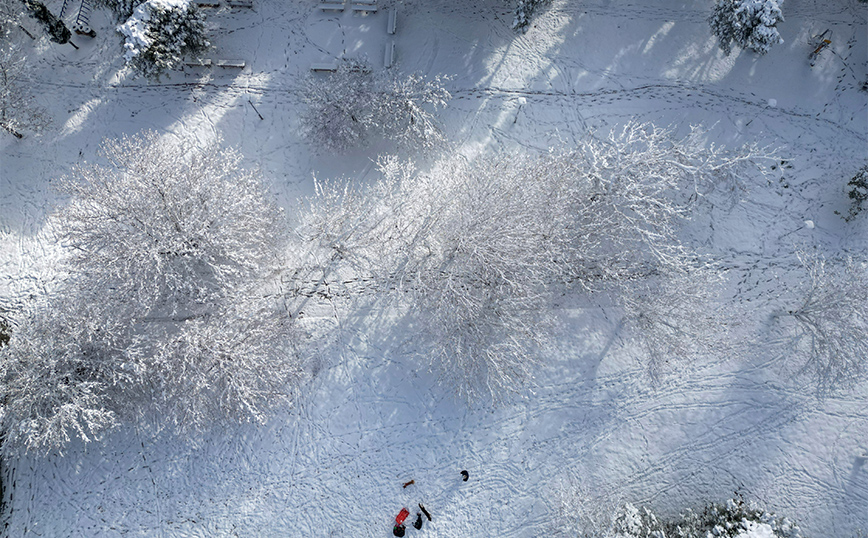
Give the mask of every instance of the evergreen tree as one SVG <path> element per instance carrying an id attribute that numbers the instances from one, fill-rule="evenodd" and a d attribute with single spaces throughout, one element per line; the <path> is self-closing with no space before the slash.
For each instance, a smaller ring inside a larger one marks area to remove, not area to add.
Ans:
<path id="1" fill-rule="evenodd" d="M 709 19 L 713 34 L 718 38 L 720 47 L 727 56 L 731 53 L 733 42 L 744 49 L 749 49 L 761 54 L 767 53 L 774 44 L 784 43 L 776 28 L 776 23 L 784 21 L 778 0 L 717 0 L 712 15 Z"/>
<path id="2" fill-rule="evenodd" d="M 169 1 L 165 0 L 149 0 L 135 8 L 132 16 L 117 30 L 126 37 L 124 46 L 126 61 L 136 72 L 149 78 L 157 79 L 163 74 L 181 63 L 183 56 L 203 52 L 210 44 L 206 36 L 203 17 L 194 4 L 186 0 Z"/>

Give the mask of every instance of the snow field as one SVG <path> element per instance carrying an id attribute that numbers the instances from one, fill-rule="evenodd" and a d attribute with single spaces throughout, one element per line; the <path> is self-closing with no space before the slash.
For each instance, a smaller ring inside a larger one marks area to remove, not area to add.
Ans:
<path id="1" fill-rule="evenodd" d="M 866 385 L 818 402 L 806 387 L 789 379 L 790 369 L 781 361 L 758 353 L 747 362 L 713 358 L 682 366 L 656 383 L 648 380 L 639 351 L 621 329 L 617 311 L 605 305 L 564 303 L 555 306 L 564 326 L 528 398 L 502 408 L 465 407 L 435 383 L 413 354 L 415 329 L 405 311 L 359 309 L 356 303 L 339 298 L 305 304 L 305 326 L 328 337 L 317 354 L 320 372 L 301 387 L 295 409 L 277 416 L 266 426 L 220 427 L 196 444 L 132 429 L 120 430 L 99 444 L 70 446 L 63 457 L 24 456 L 11 462 L 8 536 L 387 536 L 399 508 L 422 502 L 435 518 L 420 531 L 434 537 L 483 536 L 536 537 L 558 526 L 546 504 L 567 477 L 584 485 L 594 505 L 627 500 L 665 514 L 728 498 L 736 489 L 770 509 L 799 521 L 807 537 L 845 537 L 868 525 L 868 426 Z M 868 156 L 868 94 L 858 91 L 866 72 L 866 6 L 856 1 L 786 0 L 780 32 L 785 41 L 760 59 L 739 51 L 722 58 L 707 26 L 710 2 L 555 1 L 522 36 L 511 32 L 511 8 L 495 0 L 463 4 L 446 0 L 398 1 L 397 70 L 452 75 L 450 107 L 438 114 L 456 150 L 469 156 L 495 151 L 546 150 L 636 119 L 675 127 L 682 135 L 693 122 L 711 127 L 708 141 L 729 146 L 752 142 L 778 148 L 785 163 L 776 184 L 751 185 L 745 200 L 731 209 L 715 197 L 684 233 L 731 269 L 730 289 L 746 309 L 745 332 L 759 331 L 778 283 L 797 283 L 793 245 L 808 245 L 828 254 L 865 252 L 864 221 L 845 222 L 833 212 L 848 209 L 843 185 Z M 205 142 L 221 136 L 271 181 L 274 193 L 291 214 L 296 199 L 311 194 L 313 176 L 364 179 L 374 174 L 370 159 L 391 149 L 386 143 L 340 156 L 318 152 L 298 137 L 298 81 L 313 63 L 340 54 L 366 54 L 376 63 L 386 40 L 386 9 L 367 16 L 318 12 L 314 3 L 258 1 L 254 9 L 209 13 L 217 57 L 243 58 L 248 66 L 239 72 L 190 70 L 153 85 L 122 74 L 119 41 L 104 10 L 91 13 L 97 39 L 73 38 L 82 49 L 34 44 L 39 101 L 51 109 L 56 128 L 39 138 L 0 138 L 0 294 L 18 300 L 45 279 L 57 254 L 42 223 L 55 201 L 48 184 L 76 161 L 93 160 L 100 140 L 151 128 L 171 138 Z M 833 28 L 833 50 L 808 67 L 806 38 Z M 470 481 L 461 483 L 460 469 L 469 469 Z"/>

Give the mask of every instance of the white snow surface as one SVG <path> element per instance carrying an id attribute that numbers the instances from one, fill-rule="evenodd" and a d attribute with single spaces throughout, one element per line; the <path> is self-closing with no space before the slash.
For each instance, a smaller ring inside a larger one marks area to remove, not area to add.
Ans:
<path id="1" fill-rule="evenodd" d="M 415 328 L 392 312 L 361 312 L 348 303 L 312 303 L 305 307 L 307 327 L 332 336 L 318 355 L 318 371 L 300 389 L 295 408 L 277 415 L 267 425 L 219 426 L 196 444 L 128 427 L 99 443 L 70 445 L 63 455 L 26 455 L 6 462 L 7 535 L 17 537 L 389 536 L 395 514 L 422 501 L 433 517 L 420 533 L 433 537 L 533 537 L 547 535 L 558 525 L 547 503 L 564 479 L 577 481 L 600 504 L 627 501 L 665 515 L 729 498 L 736 489 L 768 510 L 798 521 L 806 537 L 847 538 L 868 525 L 868 386 L 864 383 L 819 401 L 805 384 L 790 378 L 784 363 L 759 353 L 747 362 L 719 356 L 684 365 L 655 383 L 648 379 L 638 351 L 622 333 L 617 310 L 595 304 L 555 304 L 564 327 L 526 399 L 497 409 L 464 406 L 436 384 L 413 353 Z M 684 134 L 693 123 L 710 127 L 709 142 L 733 147 L 750 142 L 777 147 L 786 163 L 775 182 L 754 185 L 735 209 L 708 204 L 689 228 L 689 238 L 731 269 L 732 295 L 756 305 L 756 326 L 770 310 L 762 290 L 797 277 L 793 245 L 805 245 L 827 254 L 865 253 L 865 219 L 842 220 L 849 206 L 843 186 L 868 157 L 868 93 L 860 90 L 868 64 L 867 6 L 855 0 L 789 0 L 784 4 L 783 43 L 761 57 L 741 51 L 722 57 L 706 23 L 711 6 L 707 0 L 555 1 L 520 35 L 511 31 L 512 9 L 502 1 L 411 0 L 382 2 L 378 14 L 320 12 L 314 2 L 257 0 L 254 9 L 221 9 L 207 15 L 216 58 L 243 58 L 245 69 L 177 72 L 161 83 L 127 79 L 111 18 L 101 9 L 90 14 L 97 38 L 73 37 L 81 49 L 36 42 L 31 52 L 38 100 L 53 112 L 54 129 L 39 137 L 0 136 L 0 298 L 15 304 L 49 281 L 58 250 L 44 219 L 58 201 L 49 184 L 79 161 L 94 161 L 100 140 L 149 129 L 194 144 L 222 137 L 270 180 L 274 194 L 292 215 L 295 199 L 309 195 L 316 177 L 372 178 L 372 158 L 392 149 L 385 143 L 339 156 L 318 152 L 298 137 L 299 81 L 314 63 L 339 56 L 366 56 L 379 67 L 387 41 L 396 41 L 396 70 L 449 75 L 453 101 L 439 116 L 455 149 L 469 156 L 498 151 L 546 151 L 636 119 L 670 126 Z M 810 68 L 808 38 L 831 28 L 832 43 Z M 398 34 L 386 35 L 388 6 L 398 8 Z M 762 525 L 746 531 L 745 538 L 771 536 Z M 46 4 L 58 13 L 60 0 Z"/>

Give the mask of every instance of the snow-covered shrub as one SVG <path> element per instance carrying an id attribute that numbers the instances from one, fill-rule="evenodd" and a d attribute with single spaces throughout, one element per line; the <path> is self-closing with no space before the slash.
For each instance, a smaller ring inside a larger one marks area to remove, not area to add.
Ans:
<path id="1" fill-rule="evenodd" d="M 697 146 L 693 135 L 678 141 L 668 131 L 633 124 L 606 140 L 588 139 L 577 148 L 540 156 L 517 154 L 478 158 L 470 163 L 460 156 L 447 157 L 423 173 L 389 160 L 380 166 L 384 179 L 365 191 L 330 182 L 318 185 L 317 198 L 303 219 L 303 234 L 330 252 L 333 261 L 346 264 L 377 281 L 376 289 L 396 289 L 396 297 L 418 317 L 430 344 L 423 352 L 443 380 L 467 398 L 501 398 L 523 387 L 531 376 L 546 333 L 546 309 L 552 293 L 570 287 L 585 293 L 610 293 L 624 308 L 633 329 L 650 332 L 651 345 L 668 354 L 689 345 L 678 341 L 719 330 L 719 319 L 701 314 L 717 280 L 713 267 L 704 267 L 696 253 L 678 240 L 679 223 L 689 217 L 694 201 L 744 173 L 751 160 L 751 152 L 731 154 Z"/>
<path id="2" fill-rule="evenodd" d="M 117 29 L 124 37 L 124 59 L 136 72 L 150 78 L 158 78 L 167 71 L 179 65 L 185 55 L 195 55 L 207 49 L 209 42 L 205 34 L 204 20 L 194 2 L 190 0 L 148 0 L 135 8 L 131 17 Z"/>
<path id="3" fill-rule="evenodd" d="M 242 170 L 238 153 L 212 145 L 196 151 L 160 139 L 153 131 L 103 144 L 107 165 L 81 165 L 57 187 L 71 199 L 50 221 L 66 251 L 63 281 L 28 312 L 15 315 L 15 328 L 2 356 L 2 393 L 8 396 L 3 422 L 14 447 L 49 448 L 61 446 L 72 437 L 90 439 L 115 422 L 147 418 L 147 423 L 194 432 L 220 420 L 261 421 L 279 404 L 288 402 L 290 387 L 299 374 L 299 362 L 292 350 L 293 326 L 271 277 L 281 264 L 285 234 L 281 213 L 268 198 L 258 174 Z"/>
<path id="4" fill-rule="evenodd" d="M 787 518 L 778 516 L 745 501 L 740 496 L 720 504 L 709 504 L 700 514 L 689 511 L 678 519 L 666 522 L 667 536 L 676 536 L 686 538 L 706 538 L 710 536 L 722 538 L 802 538 L 800 527 Z M 627 535 L 631 538 L 643 535 Z"/>
<path id="5" fill-rule="evenodd" d="M 413 74 L 403 77 L 394 70 L 387 73 L 375 71 L 367 62 L 347 59 L 339 62 L 336 71 L 325 76 L 311 75 L 304 81 L 302 95 L 307 107 L 302 116 L 302 130 L 313 143 L 336 150 L 365 145 L 371 135 L 377 135 L 398 141 L 401 145 L 429 147 L 443 139 L 430 110 L 445 106 L 450 95 L 443 85 L 444 79 L 440 77 L 426 81 L 421 75 Z"/>
<path id="6" fill-rule="evenodd" d="M 662 518 L 646 507 L 638 508 L 629 503 L 625 503 L 605 516 L 595 509 L 590 514 L 588 507 L 590 500 L 579 497 L 574 487 L 560 492 L 554 507 L 559 517 L 559 523 L 552 528 L 554 535 L 572 538 L 802 538 L 801 529 L 787 518 L 778 516 L 744 500 L 740 496 L 721 503 L 710 503 L 700 513 L 688 509 L 678 517 Z"/>
<path id="7" fill-rule="evenodd" d="M 806 273 L 805 286 L 797 291 L 798 297 L 792 307 L 774 312 L 773 319 L 784 335 L 780 343 L 784 348 L 781 353 L 795 360 L 800 366 L 800 371 L 813 376 L 816 381 L 818 392 L 824 394 L 862 377 L 866 372 L 868 356 L 868 340 L 864 337 L 868 329 L 868 269 L 864 262 L 851 259 L 829 261 L 818 255 L 800 252 L 798 256 Z"/>
<path id="8" fill-rule="evenodd" d="M 849 221 L 860 213 L 863 209 L 863 205 L 868 199 L 868 164 L 860 168 L 848 184 L 848 195 L 852 204 L 848 216 L 844 219 Z"/>
<path id="9" fill-rule="evenodd" d="M 524 31 L 526 31 L 529 25 L 534 12 L 540 5 L 550 2 L 552 0 L 517 0 L 517 5 L 515 11 L 515 15 L 513 23 L 513 29 Z"/>
<path id="10" fill-rule="evenodd" d="M 43 130 L 49 123 L 47 112 L 36 104 L 34 94 L 30 85 L 26 78 L 26 58 L 15 45 L 8 44 L 0 44 L 0 125 L 4 130 L 18 138 L 22 138 L 25 130 L 36 132 Z"/>
<path id="11" fill-rule="evenodd" d="M 744 49 L 749 49 L 761 54 L 767 53 L 774 44 L 784 43 L 776 27 L 777 23 L 784 21 L 778 0 L 717 0 L 714 7 L 712 16 L 708 19 L 713 33 L 718 39 L 719 45 L 727 56 L 731 53 L 733 43 Z"/>

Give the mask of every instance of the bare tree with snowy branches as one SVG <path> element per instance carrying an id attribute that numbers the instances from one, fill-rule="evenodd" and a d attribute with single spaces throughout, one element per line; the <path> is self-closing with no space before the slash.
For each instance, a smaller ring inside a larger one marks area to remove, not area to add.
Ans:
<path id="1" fill-rule="evenodd" d="M 25 4 L 19 0 L 0 0 L 0 46 L 8 46 L 3 40 L 7 39 L 15 27 L 19 25 L 21 19 L 25 12 Z"/>
<path id="2" fill-rule="evenodd" d="M 312 142 L 339 151 L 353 147 L 366 145 L 370 137 L 376 135 L 394 140 L 403 145 L 418 147 L 430 147 L 443 140 L 431 110 L 445 106 L 451 94 L 442 86 L 445 80 L 441 76 L 428 81 L 417 73 L 403 77 L 395 72 L 387 73 L 376 71 L 365 61 L 346 59 L 339 63 L 336 71 L 322 78 L 318 75 L 311 75 L 303 82 L 303 99 L 308 106 L 302 116 L 302 130 Z"/>
<path id="3" fill-rule="evenodd" d="M 35 103 L 35 97 L 26 79 L 27 71 L 26 58 L 17 47 L 9 43 L 0 43 L 0 127 L 17 138 L 23 138 L 23 131 L 41 132 L 49 123 L 47 112 Z"/>
<path id="4" fill-rule="evenodd" d="M 286 236 L 281 212 L 270 200 L 257 173 L 242 169 L 240 155 L 212 144 L 196 151 L 147 132 L 126 139 L 105 141 L 103 151 L 107 164 L 82 164 L 56 186 L 71 199 L 50 221 L 68 254 L 62 267 L 67 277 L 30 314 L 22 317 L 3 352 L 3 393 L 9 395 L 4 420 L 13 446 L 54 448 L 73 436 L 88 439 L 117 420 L 144 420 L 184 432 L 201 431 L 217 420 L 263 421 L 277 405 L 288 402 L 293 382 L 300 374 L 299 360 L 293 350 L 294 328 L 273 276 L 281 265 Z M 44 405 L 27 405 L 27 401 L 43 397 Z"/>
<path id="5" fill-rule="evenodd" d="M 355 269 L 379 279 L 378 289 L 399 289 L 398 298 L 419 316 L 430 345 L 424 351 L 441 378 L 468 399 L 499 397 L 519 391 L 530 379 L 545 337 L 551 293 L 569 286 L 583 293 L 612 293 L 653 348 L 666 353 L 691 346 L 677 340 L 719 330 L 713 317 L 697 315 L 713 292 L 701 288 L 718 280 L 713 266 L 705 267 L 697 253 L 678 240 L 679 224 L 689 217 L 696 200 L 746 177 L 760 155 L 749 148 L 732 154 L 699 145 L 696 132 L 679 141 L 669 131 L 632 124 L 605 140 L 589 139 L 576 149 L 542 156 L 512 155 L 466 161 L 459 157 L 446 158 L 423 173 L 392 160 L 380 163 L 384 179 L 366 191 L 333 184 L 320 184 L 317 200 L 303 219 L 302 233 L 332 252 L 331 260 L 351 260 Z M 698 300 L 678 303 L 678 296 L 687 291 Z M 653 294 L 667 289 L 665 302 Z"/>
<path id="6" fill-rule="evenodd" d="M 778 328 L 784 332 L 780 342 L 786 355 L 794 355 L 799 358 L 800 371 L 813 377 L 817 385 L 818 393 L 825 394 L 863 377 L 866 372 L 866 358 L 868 354 L 868 340 L 864 337 L 868 329 L 868 270 L 865 263 L 848 258 L 841 260 L 828 260 L 813 253 L 797 252 L 806 276 L 806 282 L 798 300 L 790 307 L 774 311 L 772 318 Z"/>

